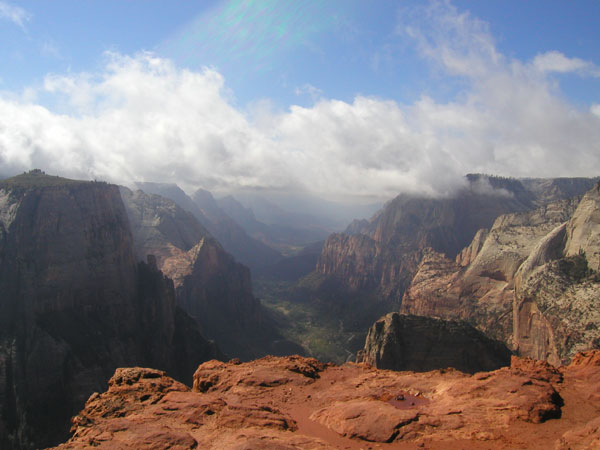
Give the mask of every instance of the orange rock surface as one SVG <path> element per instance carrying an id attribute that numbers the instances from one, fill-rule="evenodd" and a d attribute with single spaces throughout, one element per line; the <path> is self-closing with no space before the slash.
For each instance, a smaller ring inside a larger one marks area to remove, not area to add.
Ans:
<path id="1" fill-rule="evenodd" d="M 421 373 L 378 370 L 363 364 L 333 365 L 302 357 L 267 357 L 247 363 L 210 361 L 201 365 L 195 373 L 193 390 L 175 381 L 161 371 L 139 368 L 118 369 L 110 381 L 108 392 L 91 396 L 82 412 L 73 419 L 73 438 L 56 448 L 64 450 L 94 447 L 102 449 L 389 449 L 427 448 L 432 449 L 494 449 L 498 448 L 549 449 L 600 449 L 600 350 L 579 354 L 570 365 L 557 369 L 544 362 L 514 357 L 510 368 L 470 375 L 451 369 Z"/>

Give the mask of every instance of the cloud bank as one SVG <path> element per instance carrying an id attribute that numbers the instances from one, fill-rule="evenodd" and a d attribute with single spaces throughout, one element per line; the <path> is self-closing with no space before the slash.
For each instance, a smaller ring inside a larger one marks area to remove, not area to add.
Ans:
<path id="1" fill-rule="evenodd" d="M 461 185 L 466 172 L 482 172 L 513 176 L 591 176 L 600 173 L 600 119 L 596 105 L 585 111 L 573 107 L 559 94 L 553 72 L 576 72 L 583 76 L 594 76 L 594 64 L 550 51 L 529 61 L 511 60 L 499 52 L 486 24 L 444 2 L 419 9 L 418 14 L 399 17 L 398 39 L 413 39 L 421 53 L 439 71 L 465 81 L 465 90 L 452 102 L 440 103 L 426 96 L 411 104 L 359 95 L 350 103 L 319 96 L 312 107 L 291 106 L 286 112 L 274 112 L 259 104 L 250 111 L 236 106 L 222 76 L 215 70 L 189 71 L 147 52 L 131 56 L 107 53 L 101 72 L 47 76 L 42 87 L 27 90 L 27 95 L 0 95 L 0 174 L 16 173 L 36 167 L 65 176 L 128 183 L 135 181 L 173 181 L 188 189 L 203 187 L 214 190 L 245 189 L 305 190 L 319 195 L 388 198 L 404 191 L 444 196 Z M 39 105 L 35 98 L 52 98 L 53 109 Z"/>

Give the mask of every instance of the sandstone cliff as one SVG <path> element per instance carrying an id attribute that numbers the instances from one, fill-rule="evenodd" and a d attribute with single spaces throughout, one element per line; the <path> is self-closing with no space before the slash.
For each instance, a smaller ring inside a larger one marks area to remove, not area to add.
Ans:
<path id="1" fill-rule="evenodd" d="M 195 373 L 193 391 L 174 381 L 161 371 L 138 368 L 118 369 L 110 381 L 108 391 L 90 396 L 85 408 L 74 420 L 73 437 L 58 449 L 111 448 L 145 449 L 154 448 L 201 449 L 400 449 L 426 448 L 439 450 L 515 448 L 595 449 L 600 441 L 598 426 L 600 403 L 600 352 L 591 352 L 577 356 L 571 365 L 557 369 L 543 362 L 512 357 L 511 366 L 490 372 L 481 372 L 471 376 L 455 370 L 432 371 L 427 373 L 397 372 L 376 369 L 363 364 L 327 365 L 310 358 L 291 357 L 281 358 L 268 357 L 248 363 L 211 361 L 201 365 Z"/>
<path id="2" fill-rule="evenodd" d="M 511 353 L 503 343 L 491 339 L 465 322 L 452 320 L 444 320 L 426 317 L 394 313 L 388 314 L 377 321 L 371 328 L 367 336 L 364 348 L 357 357 L 357 362 L 365 362 L 377 368 L 400 371 L 410 370 L 420 372 L 451 367 L 469 373 L 493 370 L 510 365 Z"/>
<path id="3" fill-rule="evenodd" d="M 594 306 L 600 287 L 595 271 L 590 269 L 597 262 L 600 222 L 597 217 L 600 195 L 596 186 L 581 199 L 565 200 L 549 204 L 530 212 L 504 215 L 498 218 L 491 229 L 478 232 L 471 244 L 458 255 L 455 262 L 441 254 L 431 251 L 427 253 L 403 298 L 401 310 L 407 313 L 446 318 L 459 318 L 468 321 L 481 330 L 502 341 L 523 355 L 548 360 L 555 364 L 568 361 L 578 351 L 599 346 L 598 332 L 600 318 Z"/>
<path id="4" fill-rule="evenodd" d="M 352 223 L 344 234 L 334 234 L 327 239 L 315 270 L 325 276 L 335 278 L 351 290 L 374 290 L 384 299 L 399 303 L 400 299 L 416 273 L 422 259 L 431 249 L 452 259 L 471 243 L 480 229 L 490 229 L 498 216 L 508 213 L 526 212 L 549 203 L 564 200 L 575 195 L 581 195 L 593 185 L 594 179 L 517 180 L 479 175 L 468 175 L 466 187 L 449 198 L 419 198 L 403 194 L 392 200 L 368 221 L 357 221 Z M 477 249 L 470 248 L 461 259 L 466 264 L 464 258 L 473 258 Z M 482 245 L 483 236 L 479 236 L 473 246 Z"/>
<path id="5" fill-rule="evenodd" d="M 507 212 L 528 210 L 530 201 L 513 186 L 510 192 L 505 187 L 492 188 L 487 178 L 482 181 L 477 178 L 466 188 L 451 198 L 440 199 L 416 197 L 402 194 L 391 201 L 367 223 L 357 221 L 348 229 L 352 234 L 336 234 L 329 237 L 325 244 L 316 268 L 316 272 L 341 280 L 352 290 L 377 290 L 385 300 L 399 301 L 414 275 L 426 249 L 431 248 L 452 258 L 472 240 L 478 229 L 490 227 L 497 216 Z M 486 190 L 479 187 L 485 181 Z"/>
<path id="6" fill-rule="evenodd" d="M 600 279 L 598 275 L 598 268 L 600 253 L 600 183 L 583 197 L 571 219 L 541 240 L 517 273 L 513 307 L 515 347 L 522 353 L 546 359 L 556 364 L 570 360 L 576 352 L 592 348 L 600 348 L 600 312 L 596 306 L 600 290 Z"/>
<path id="7" fill-rule="evenodd" d="M 66 436 L 70 416 L 81 407 L 91 392 L 105 389 L 107 377 L 119 366 L 141 364 L 164 368 L 180 379 L 188 379 L 195 364 L 216 355 L 214 346 L 203 338 L 197 328 L 176 306 L 172 282 L 150 265 L 136 263 L 128 219 L 117 187 L 105 183 L 79 182 L 45 175 L 38 170 L 0 182 L 0 341 L 0 448 L 29 448 L 47 446 Z"/>
<path id="8" fill-rule="evenodd" d="M 266 315 L 259 301 L 253 296 L 249 269 L 234 260 L 196 219 L 193 215 L 180 207 L 173 200 L 139 191 L 133 192 L 126 188 L 120 189 L 131 223 L 137 258 L 143 260 L 149 255 L 155 255 L 158 268 L 174 281 L 179 305 L 197 321 L 206 336 L 215 340 L 227 355 L 244 359 L 256 358 L 271 352 L 273 343 L 285 349 L 284 342 Z"/>

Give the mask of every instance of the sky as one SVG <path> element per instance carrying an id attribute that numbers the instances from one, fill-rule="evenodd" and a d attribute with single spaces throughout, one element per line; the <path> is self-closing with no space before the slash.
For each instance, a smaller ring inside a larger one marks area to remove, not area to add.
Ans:
<path id="1" fill-rule="evenodd" d="M 175 182 L 188 191 L 201 187 L 217 193 L 244 190 L 308 193 L 329 199 L 386 200 L 402 192 L 447 196 L 464 184 L 464 174 L 476 172 L 519 177 L 600 176 L 600 1 L 508 0 L 467 1 L 375 0 L 225 0 L 173 2 L 148 0 L 30 1 L 0 0 L 0 177 L 35 168 L 73 178 L 98 179 L 124 184 L 140 181 Z"/>

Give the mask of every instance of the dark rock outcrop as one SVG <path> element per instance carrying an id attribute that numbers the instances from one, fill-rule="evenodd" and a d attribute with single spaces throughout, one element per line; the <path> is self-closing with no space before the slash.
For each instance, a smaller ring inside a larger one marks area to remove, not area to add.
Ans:
<path id="1" fill-rule="evenodd" d="M 202 361 L 217 356 L 215 346 L 203 338 L 198 329 L 176 305 L 173 284 L 151 264 L 135 262 L 129 222 L 117 186 L 93 182 L 82 182 L 47 176 L 37 170 L 0 183 L 0 448 L 43 448 L 67 436 L 69 418 L 80 408 L 91 393 L 105 389 L 106 381 L 115 368 L 124 365 L 149 365 L 168 370 L 179 379 L 190 380 L 193 366 Z"/>
<path id="2" fill-rule="evenodd" d="M 469 373 L 493 370 L 510 365 L 511 353 L 503 343 L 491 339 L 465 322 L 401 314 L 393 312 L 383 317 L 374 324 L 369 331 L 364 348 L 357 357 L 357 362 L 365 362 L 378 368 L 400 371 L 410 370 L 420 372 L 451 367 Z"/>

